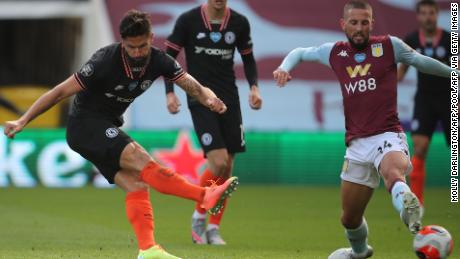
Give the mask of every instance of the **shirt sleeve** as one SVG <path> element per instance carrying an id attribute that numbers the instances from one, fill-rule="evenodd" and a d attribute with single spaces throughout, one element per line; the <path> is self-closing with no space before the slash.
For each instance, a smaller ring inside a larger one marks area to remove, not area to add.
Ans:
<path id="1" fill-rule="evenodd" d="M 246 54 L 252 53 L 253 44 L 252 40 L 250 36 L 250 25 L 246 17 L 242 17 L 242 30 L 239 36 L 238 35 L 236 46 L 241 55 L 248 55 Z"/>
<path id="2" fill-rule="evenodd" d="M 173 50 L 179 51 L 185 46 L 187 37 L 187 27 L 186 18 L 185 14 L 182 14 L 177 20 L 174 27 L 172 34 L 168 36 L 167 40 L 165 41 L 165 45 L 170 48 L 175 49 Z"/>
<path id="3" fill-rule="evenodd" d="M 181 77 L 185 75 L 185 72 L 177 61 L 166 53 L 164 53 L 162 60 L 163 60 L 162 65 L 163 70 L 162 72 L 162 76 L 167 80 L 174 82 L 181 78 Z"/>
<path id="4" fill-rule="evenodd" d="M 164 80 L 165 86 L 165 90 L 166 94 L 173 92 L 174 92 L 174 83 L 171 81 L 166 79 Z M 166 48 L 166 53 L 173 58 L 176 58 L 179 53 L 179 51 L 176 51 L 176 50 L 169 47 Z"/>
<path id="5" fill-rule="evenodd" d="M 306 61 L 317 62 L 330 67 L 329 59 L 334 43 L 326 43 L 317 47 L 297 48 L 291 51 L 284 59 L 280 67 L 283 71 L 291 71 L 296 65 L 302 61 Z"/>
<path id="6" fill-rule="evenodd" d="M 413 66 L 421 72 L 428 74 L 444 77 L 451 77 L 451 72 L 456 71 L 458 74 L 458 70 L 452 69 L 448 66 L 437 60 L 420 54 L 413 49 L 405 43 L 400 39 L 394 36 L 390 36 L 391 41 L 393 46 L 395 58 L 395 63 L 402 63 L 408 65 Z"/>
<path id="7" fill-rule="evenodd" d="M 83 90 L 89 90 L 93 89 L 99 85 L 100 80 L 103 76 L 104 67 L 103 62 L 105 55 L 106 51 L 104 49 L 100 49 L 83 65 L 79 71 L 74 74 L 75 78 Z"/>
<path id="8" fill-rule="evenodd" d="M 257 64 L 256 63 L 253 53 L 250 53 L 246 55 L 241 55 L 244 67 L 244 69 L 245 75 L 250 87 L 254 85 L 257 86 L 258 82 Z"/>

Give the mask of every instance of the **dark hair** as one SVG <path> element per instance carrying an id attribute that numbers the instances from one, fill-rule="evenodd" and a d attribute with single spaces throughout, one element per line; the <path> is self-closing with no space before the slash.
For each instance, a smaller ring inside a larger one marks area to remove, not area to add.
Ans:
<path id="1" fill-rule="evenodd" d="M 418 2 L 417 1 L 416 8 L 416 12 L 419 13 L 421 6 L 430 6 L 435 8 L 436 12 L 440 11 L 439 10 L 439 7 L 436 1 L 432 0 L 422 0 Z"/>
<path id="2" fill-rule="evenodd" d="M 150 34 L 151 30 L 151 26 L 150 17 L 147 13 L 132 9 L 125 14 L 120 23 L 119 28 L 119 32 L 122 38 L 141 36 Z"/>
<path id="3" fill-rule="evenodd" d="M 363 0 L 354 0 L 350 1 L 346 4 L 345 5 L 343 11 L 345 17 L 345 13 L 350 9 L 368 9 L 372 11 L 372 7 L 371 6 L 367 1 Z"/>

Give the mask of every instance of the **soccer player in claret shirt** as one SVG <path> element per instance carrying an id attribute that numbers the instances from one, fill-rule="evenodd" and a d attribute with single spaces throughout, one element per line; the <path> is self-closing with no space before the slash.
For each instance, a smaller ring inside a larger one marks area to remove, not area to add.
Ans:
<path id="1" fill-rule="evenodd" d="M 230 178 L 220 186 L 202 187 L 188 183 L 180 174 L 159 165 L 142 147 L 119 128 L 123 124 L 122 115 L 135 98 L 147 90 L 157 77 L 164 76 L 177 84 L 206 107 L 219 114 L 226 112 L 226 106 L 211 90 L 203 86 L 187 73 L 183 71 L 180 65 L 172 58 L 159 49 L 152 47 L 153 35 L 151 31 L 150 17 L 145 13 L 133 10 L 125 14 L 119 26 L 122 41 L 99 49 L 78 72 L 40 97 L 20 119 L 6 122 L 4 132 L 11 139 L 32 120 L 63 99 L 76 94 L 67 125 L 67 141 L 70 147 L 95 165 L 108 181 L 115 184 L 126 192 L 126 214 L 137 238 L 139 250 L 139 258 L 177 258 L 164 251 L 155 241 L 154 234 L 153 212 L 149 197 L 149 186 L 159 192 L 193 200 L 213 213 L 217 213 L 223 205 L 224 199 L 236 188 L 237 178 Z"/>
<path id="2" fill-rule="evenodd" d="M 423 204 L 423 193 L 425 181 L 425 160 L 432 135 L 436 128 L 438 122 L 441 122 L 447 144 L 450 146 L 450 133 L 451 129 L 450 120 L 450 79 L 424 73 L 419 71 L 417 75 L 417 87 L 412 124 L 411 123 L 412 132 L 411 137 L 413 141 L 414 149 L 414 153 L 411 160 L 413 166 L 413 170 L 409 176 L 411 189 Z M 429 0 L 422 0 L 416 4 L 417 19 L 421 27 L 407 36 L 404 41 L 411 47 L 420 53 L 438 60 L 450 66 L 451 48 L 450 50 L 451 34 L 437 26 L 437 21 L 439 8 L 435 1 Z M 398 69 L 398 80 L 402 80 L 409 67 L 405 64 L 401 64 Z"/>
<path id="3" fill-rule="evenodd" d="M 213 182 L 221 183 L 231 177 L 235 153 L 245 152 L 245 143 L 238 91 L 235 81 L 234 67 L 234 57 L 235 47 L 240 53 L 243 61 L 245 74 L 250 87 L 249 102 L 250 107 L 256 110 L 261 108 L 262 102 L 257 84 L 257 69 L 252 50 L 253 45 L 250 36 L 250 27 L 246 17 L 227 7 L 227 0 L 208 0 L 207 3 L 183 13 L 177 20 L 173 31 L 166 41 L 166 52 L 173 57 L 177 57 L 182 48 L 184 48 L 188 72 L 199 81 L 214 91 L 218 97 L 224 101 L 228 108 L 226 114 L 216 114 L 210 112 L 192 96 L 188 95 L 187 100 L 196 133 L 208 162 L 208 167 L 200 178 L 200 186 L 206 186 Z M 225 241 L 220 237 L 219 227 L 224 210 L 217 215 L 211 215 L 206 227 L 206 211 L 197 203 L 196 208 L 192 216 L 192 242 L 200 244 L 224 245 Z M 167 109 L 173 114 L 178 112 L 180 104 L 178 99 L 173 90 L 173 83 L 166 80 Z"/>
<path id="4" fill-rule="evenodd" d="M 279 86 L 284 86 L 291 78 L 289 73 L 300 61 L 315 61 L 330 67 L 335 73 L 340 83 L 343 99 L 346 133 L 346 146 L 345 161 L 341 175 L 342 182 L 341 186 L 342 212 L 341 221 L 352 248 L 342 248 L 335 251 L 329 256 L 330 259 L 345 258 L 367 258 L 373 255 L 373 249 L 367 244 L 368 228 L 363 215 L 374 189 L 379 185 L 380 177 L 383 178 L 385 186 L 391 194 L 393 205 L 411 233 L 415 233 L 420 229 L 422 216 L 419 200 L 406 184 L 405 177 L 411 170 L 411 166 L 406 137 L 400 124 L 397 114 L 397 63 L 402 63 L 416 67 L 420 71 L 449 78 L 452 70 L 447 66 L 434 59 L 419 54 L 398 38 L 390 36 L 370 36 L 374 24 L 372 7 L 365 1 L 355 0 L 347 3 L 344 7 L 341 26 L 349 40 L 324 44 L 318 47 L 298 48 L 290 52 L 278 69 L 274 71 L 274 77 Z"/>

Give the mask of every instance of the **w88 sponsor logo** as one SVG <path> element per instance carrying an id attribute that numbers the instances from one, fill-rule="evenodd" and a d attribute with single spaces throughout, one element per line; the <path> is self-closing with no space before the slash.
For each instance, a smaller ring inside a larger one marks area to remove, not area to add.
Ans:
<path id="1" fill-rule="evenodd" d="M 351 82 L 348 84 L 344 84 L 345 90 L 346 88 L 348 95 L 353 94 L 356 92 L 360 92 L 362 93 L 368 91 L 368 90 L 371 91 L 375 90 L 376 88 L 377 87 L 375 78 L 369 78 L 367 79 L 363 79 L 353 82 L 355 83 Z"/>

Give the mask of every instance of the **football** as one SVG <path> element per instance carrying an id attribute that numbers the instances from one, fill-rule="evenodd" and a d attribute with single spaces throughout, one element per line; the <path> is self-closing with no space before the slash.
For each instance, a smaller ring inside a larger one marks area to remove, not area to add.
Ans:
<path id="1" fill-rule="evenodd" d="M 413 245 L 414 250 L 418 258 L 425 259 L 444 259 L 448 257 L 451 253 L 453 248 L 453 241 L 450 233 L 444 228 L 440 226 L 434 225 L 429 225 L 424 227 L 415 235 Z"/>

